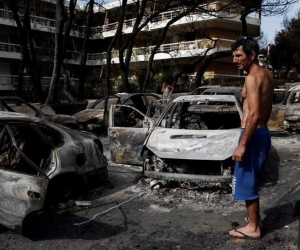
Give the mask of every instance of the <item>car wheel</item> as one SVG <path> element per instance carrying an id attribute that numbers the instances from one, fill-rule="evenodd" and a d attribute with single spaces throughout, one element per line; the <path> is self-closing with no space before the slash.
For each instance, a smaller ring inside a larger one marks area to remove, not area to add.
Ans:
<path id="1" fill-rule="evenodd" d="M 71 198 L 75 195 L 75 184 L 73 180 L 65 180 L 56 184 L 57 186 L 57 191 L 59 191 L 59 195 L 60 199 L 65 200 L 67 200 Z"/>
<path id="2" fill-rule="evenodd" d="M 66 201 L 75 197 L 79 195 L 81 190 L 85 190 L 85 186 L 83 185 L 83 181 L 79 177 L 67 175 L 64 175 L 50 181 L 48 191 L 47 198 L 50 203 L 55 203 L 63 201 Z"/>

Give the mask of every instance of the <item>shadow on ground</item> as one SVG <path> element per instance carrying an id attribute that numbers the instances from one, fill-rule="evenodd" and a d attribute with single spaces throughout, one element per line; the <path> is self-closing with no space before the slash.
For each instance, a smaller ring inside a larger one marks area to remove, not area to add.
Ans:
<path id="1" fill-rule="evenodd" d="M 119 219 L 115 224 L 109 221 L 106 223 L 104 219 L 100 221 L 101 216 L 98 217 L 93 221 L 80 226 L 73 224 L 87 221 L 87 218 L 76 215 L 75 213 L 82 213 L 87 208 L 72 207 L 74 208 L 65 209 L 65 211 L 58 213 L 57 208 L 52 208 L 44 211 L 38 215 L 28 216 L 24 222 L 23 233 L 24 236 L 29 238 L 33 241 L 40 241 L 58 239 L 73 239 L 98 240 L 108 238 L 122 233 L 128 230 L 128 219 L 121 206 L 117 211 Z M 92 207 L 103 211 L 108 206 L 114 206 L 117 204 L 113 203 L 114 204 L 104 204 Z"/>
<path id="2" fill-rule="evenodd" d="M 276 147 L 271 146 L 270 152 L 266 162 L 265 166 L 262 171 L 261 176 L 261 186 L 275 186 L 277 183 L 279 176 L 279 168 L 280 158 L 276 149 L 274 148 Z"/>

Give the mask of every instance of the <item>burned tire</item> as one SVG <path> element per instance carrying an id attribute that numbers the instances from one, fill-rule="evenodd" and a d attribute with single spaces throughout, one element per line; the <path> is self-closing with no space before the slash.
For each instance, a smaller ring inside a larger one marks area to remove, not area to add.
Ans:
<path id="1" fill-rule="evenodd" d="M 83 192 L 86 188 L 82 179 L 76 176 L 70 175 L 65 175 L 57 178 L 55 178 L 49 182 L 48 190 L 46 200 L 47 198 L 47 203 L 56 203 L 66 201 L 76 197 Z"/>
<path id="2" fill-rule="evenodd" d="M 101 186 L 107 183 L 108 175 L 108 171 L 107 167 L 104 167 L 99 169 L 95 172 L 90 173 L 88 177 L 88 184 L 87 188 L 94 188 L 100 185 Z"/>

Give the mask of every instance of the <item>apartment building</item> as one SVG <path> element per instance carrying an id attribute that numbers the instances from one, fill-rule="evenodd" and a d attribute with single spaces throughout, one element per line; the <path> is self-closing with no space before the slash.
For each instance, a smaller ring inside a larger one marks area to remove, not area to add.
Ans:
<path id="1" fill-rule="evenodd" d="M 203 7 L 210 9 L 210 14 L 194 11 L 170 25 L 164 40 L 154 55 L 153 69 L 157 75 L 169 71 L 176 73 L 181 72 L 193 79 L 201 66 L 201 61 L 197 60 L 207 54 L 229 49 L 236 37 L 240 36 L 242 27 L 238 10 L 232 7 L 224 9 L 224 14 L 220 15 L 222 9 L 230 0 L 222 0 L 209 3 Z M 30 10 L 31 28 L 33 32 L 34 43 L 42 75 L 42 84 L 49 84 L 52 72 L 51 63 L 53 59 L 54 43 L 54 34 L 56 25 L 55 14 L 55 0 L 32 0 Z M 130 61 L 131 77 L 135 77 L 136 73 L 147 69 L 149 58 L 154 47 L 161 36 L 164 28 L 169 21 L 184 10 L 184 6 L 179 5 L 162 12 L 163 6 L 152 0 L 145 8 L 145 18 L 153 13 L 157 13 L 156 17 L 146 24 L 137 35 Z M 17 26 L 10 11 L 3 0 L 0 0 L 0 89 L 9 91 L 14 89 L 17 82 L 20 59 L 22 55 Z M 102 68 L 107 62 L 106 50 L 116 33 L 121 6 L 119 0 L 96 8 L 93 17 L 88 51 L 87 64 L 89 72 Z M 76 9 L 76 20 L 71 30 L 67 53 L 64 62 L 64 66 L 70 73 L 70 81 L 77 82 L 81 53 L 81 46 L 83 42 L 84 20 L 85 11 L 79 5 Z M 242 73 L 232 66 L 231 57 L 214 60 L 204 74 L 204 78 L 229 77 L 238 77 Z M 135 1 L 128 1 L 122 32 L 124 37 L 129 36 L 137 19 L 137 11 Z M 260 36 L 260 13 L 253 13 L 247 17 L 248 36 Z M 116 43 L 113 48 L 111 62 L 114 68 L 119 69 L 119 47 Z M 29 72 L 25 72 L 25 82 L 30 81 Z M 20 8 L 20 16 L 22 16 L 22 8 Z M 116 70 L 117 78 L 120 71 Z"/>

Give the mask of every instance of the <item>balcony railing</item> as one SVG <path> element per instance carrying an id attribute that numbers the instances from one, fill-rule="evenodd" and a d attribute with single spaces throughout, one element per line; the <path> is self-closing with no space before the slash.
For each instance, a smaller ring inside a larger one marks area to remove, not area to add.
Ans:
<path id="1" fill-rule="evenodd" d="M 42 18 L 38 16 L 35 16 L 31 15 L 30 18 L 32 23 L 36 25 L 36 24 L 47 27 L 51 27 L 55 28 L 56 26 L 56 20 L 47 18 Z"/>
<path id="2" fill-rule="evenodd" d="M 13 52 L 20 53 L 20 45 L 14 44 L 4 43 L 0 43 L 0 51 L 5 52 Z"/>
<path id="3" fill-rule="evenodd" d="M 31 19 L 32 27 L 35 29 L 45 28 L 49 28 L 49 32 L 54 32 L 56 25 L 56 20 L 37 16 L 31 15 Z M 102 37 L 103 32 L 115 31 L 118 26 L 118 22 L 113 23 L 105 24 L 101 26 L 91 27 L 91 33 L 90 38 L 95 38 Z M 157 23 L 169 20 L 176 16 L 184 9 L 179 8 L 178 9 L 165 12 L 159 14 L 151 23 Z M 8 19 L 14 24 L 14 20 L 12 12 L 8 10 L 0 9 L 0 18 Z M 76 36 L 80 36 L 84 32 L 85 26 L 75 26 L 75 24 L 72 28 L 72 35 Z M 224 3 L 219 3 L 221 2 L 216 1 L 205 7 L 212 9 L 212 11 L 217 10 L 215 11 L 222 9 Z M 123 30 L 134 26 L 136 19 L 132 19 L 126 20 L 124 22 Z M 239 13 L 238 8 L 231 8 L 233 9 L 228 8 L 228 9 L 223 11 L 231 14 L 238 15 Z M 194 16 L 200 14 L 196 13 L 192 13 L 187 16 L 186 22 L 193 22 Z M 249 17 L 259 18 L 260 17 L 258 13 L 250 13 Z M 151 29 L 151 24 L 149 25 L 150 29 Z M 152 27 L 154 28 L 157 26 L 155 25 Z"/>
<path id="4" fill-rule="evenodd" d="M 19 76 L 15 75 L 0 75 L 0 85 L 6 86 L 9 85 L 15 88 L 17 87 Z M 51 77 L 43 77 L 42 76 L 41 81 L 42 86 L 49 86 L 51 81 Z M 24 82 L 25 84 L 29 84 L 31 83 L 31 79 L 30 76 L 24 76 Z M 78 78 L 71 78 L 69 79 L 71 84 L 78 84 L 79 80 Z M 63 78 L 60 78 L 60 80 L 63 80 Z"/>
<path id="5" fill-rule="evenodd" d="M 87 60 L 96 61 L 103 60 L 107 58 L 107 53 L 105 52 L 101 53 L 89 54 L 87 56 Z"/>
<path id="6" fill-rule="evenodd" d="M 205 52 L 208 48 L 214 49 L 214 51 L 231 49 L 231 44 L 235 41 L 224 39 L 213 38 L 211 39 L 203 39 L 192 41 L 188 41 L 166 44 L 161 45 L 156 52 L 156 54 L 163 53 L 167 54 L 175 52 L 177 54 L 172 56 L 185 57 L 190 57 L 194 55 L 198 55 Z M 132 49 L 132 61 L 147 61 L 150 54 L 153 50 L 154 46 L 148 47 L 138 47 Z M 99 65 L 102 65 L 106 63 L 107 55 L 106 51 L 101 53 L 88 53 L 87 57 L 88 63 Z M 36 54 L 39 60 L 49 60 L 53 59 L 54 55 L 54 50 L 38 47 L 36 47 Z M 5 52 L 14 53 L 12 52 L 21 53 L 21 46 L 15 44 L 0 43 L 0 52 Z M 73 51 L 67 51 L 66 54 L 65 59 L 69 63 L 75 64 L 79 64 L 81 57 L 81 53 Z M 111 58 L 114 59 L 114 62 L 117 62 L 119 58 L 119 51 L 114 49 L 111 53 Z M 159 56 L 154 59 L 157 60 L 161 59 Z M 2 57 L 6 57 L 3 54 Z M 189 52 L 188 54 L 185 52 Z"/>

